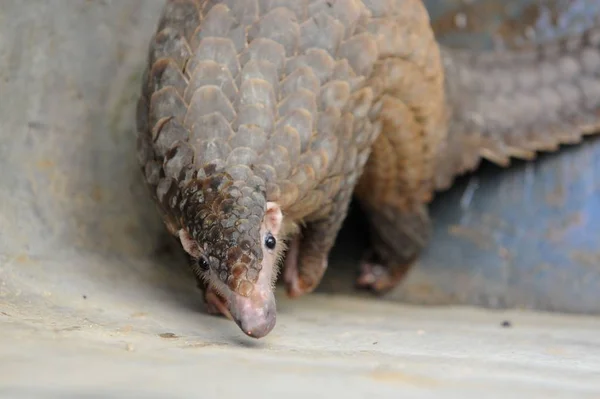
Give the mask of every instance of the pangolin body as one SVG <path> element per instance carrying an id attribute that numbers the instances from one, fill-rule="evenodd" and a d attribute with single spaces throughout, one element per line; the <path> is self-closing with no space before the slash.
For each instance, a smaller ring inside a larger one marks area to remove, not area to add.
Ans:
<path id="1" fill-rule="evenodd" d="M 380 127 L 367 116 L 373 105 L 373 88 L 366 83 L 380 54 L 377 38 L 369 32 L 370 9 L 361 1 L 245 1 L 168 0 L 150 45 L 148 62 L 138 109 L 138 153 L 147 183 L 170 231 L 181 239 L 182 245 L 194 260 L 193 266 L 197 274 L 208 286 L 208 299 L 218 312 L 229 313 L 246 334 L 256 337 L 267 335 L 275 323 L 275 306 L 272 287 L 277 271 L 275 265 L 288 238 L 291 243 L 290 253 L 285 257 L 290 294 L 307 292 L 316 286 L 326 268 L 328 255 L 345 215 L 354 189 Z"/>
<path id="2" fill-rule="evenodd" d="M 354 193 L 364 206 L 371 223 L 375 262 L 364 263 L 360 283 L 382 291 L 394 286 L 426 241 L 429 225 L 426 206 L 436 191 L 448 187 L 455 175 L 473 169 L 482 157 L 501 163 L 511 156 L 526 156 L 580 136 L 596 125 L 600 100 L 598 34 L 586 33 L 580 43 L 543 58 L 514 55 L 466 55 L 439 47 L 435 40 L 426 10 L 419 0 L 167 0 L 151 43 L 137 114 L 138 157 L 146 182 L 170 232 L 179 238 L 205 291 L 205 297 L 212 311 L 230 316 L 247 335 L 259 338 L 269 333 L 275 324 L 276 308 L 272 288 L 286 247 L 284 279 L 291 297 L 314 290 L 327 266 L 327 259 Z M 567 89 L 583 82 L 589 83 L 587 92 Z M 582 107 L 578 110 L 565 104 L 565 95 Z M 519 113 L 518 101 L 537 113 Z M 542 91 L 521 78 L 537 79 Z M 579 68 L 574 70 L 567 60 L 574 59 Z M 541 67 L 543 78 L 534 77 Z"/>

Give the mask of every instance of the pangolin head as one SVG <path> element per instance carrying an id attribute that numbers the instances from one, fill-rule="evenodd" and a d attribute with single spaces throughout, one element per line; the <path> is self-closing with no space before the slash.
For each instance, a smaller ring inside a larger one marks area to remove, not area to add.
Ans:
<path id="1" fill-rule="evenodd" d="M 193 257 L 195 273 L 226 300 L 229 311 L 240 328 L 249 336 L 260 337 L 271 331 L 275 323 L 275 300 L 273 291 L 282 244 L 277 240 L 282 222 L 282 212 L 276 204 L 267 202 L 264 185 L 250 181 L 234 180 L 231 175 L 225 172 L 216 172 L 204 177 L 191 180 L 182 191 L 182 215 L 183 227 L 179 234 L 183 247 Z"/>

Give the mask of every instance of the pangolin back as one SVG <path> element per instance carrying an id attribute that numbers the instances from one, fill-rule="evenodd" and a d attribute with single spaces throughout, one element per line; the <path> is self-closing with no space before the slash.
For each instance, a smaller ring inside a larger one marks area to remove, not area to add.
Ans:
<path id="1" fill-rule="evenodd" d="M 298 222 L 309 222 L 331 211 L 331 199 L 341 190 L 354 187 L 381 127 L 368 116 L 373 104 L 373 88 L 366 83 L 380 55 L 378 37 L 372 33 L 371 12 L 362 0 L 320 1 L 301 0 L 270 2 L 254 0 L 168 0 L 151 43 L 137 115 L 138 127 L 138 156 L 147 183 L 171 232 L 175 233 L 186 219 L 192 236 L 202 242 L 219 242 L 218 255 L 238 265 L 235 270 L 224 268 L 219 278 L 242 295 L 245 281 L 255 283 L 258 273 L 248 265 L 256 264 L 259 243 L 250 240 L 249 229 L 256 228 L 264 212 L 264 200 L 277 202 L 288 219 Z M 197 214 L 192 222 L 185 212 Z"/>

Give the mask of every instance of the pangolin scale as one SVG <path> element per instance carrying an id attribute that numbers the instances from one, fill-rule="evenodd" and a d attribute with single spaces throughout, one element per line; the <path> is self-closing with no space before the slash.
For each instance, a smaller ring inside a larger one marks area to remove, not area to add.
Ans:
<path id="1" fill-rule="evenodd" d="M 416 0 L 167 0 L 150 45 L 137 112 L 138 158 L 146 182 L 170 232 L 179 239 L 204 290 L 210 311 L 231 317 L 246 334 L 260 339 L 275 326 L 276 310 L 273 288 L 280 259 L 284 259 L 284 280 L 291 297 L 313 291 L 326 269 L 328 256 L 355 193 L 371 221 L 373 257 L 362 264 L 360 283 L 382 292 L 394 286 L 426 243 L 429 232 L 427 205 L 436 192 L 450 186 L 455 176 L 475 168 L 483 157 L 505 166 L 510 157 L 531 159 L 536 151 L 556 149 L 557 144 L 575 142 L 598 127 L 600 96 L 600 23 L 577 37 L 520 53 L 478 54 L 441 48 L 436 42 L 425 6 Z"/>

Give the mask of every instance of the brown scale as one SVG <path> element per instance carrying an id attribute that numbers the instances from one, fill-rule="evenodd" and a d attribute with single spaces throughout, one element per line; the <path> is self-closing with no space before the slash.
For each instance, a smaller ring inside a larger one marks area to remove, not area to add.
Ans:
<path id="1" fill-rule="evenodd" d="M 259 235 L 250 226 L 261 221 L 264 215 L 264 189 L 258 187 L 247 193 L 248 187 L 240 182 L 234 180 L 226 173 L 206 174 L 209 176 L 203 179 L 198 178 L 192 181 L 182 188 L 180 201 L 185 204 L 181 210 L 181 217 L 193 239 L 200 243 L 212 243 L 204 254 L 208 259 L 210 264 L 214 263 L 215 270 L 220 278 L 230 289 L 237 291 L 244 280 L 255 283 L 258 276 L 262 259 L 262 252 L 255 250 L 261 246 Z M 205 172 L 211 168 L 204 168 Z M 249 273 L 249 269 L 255 272 Z"/>

